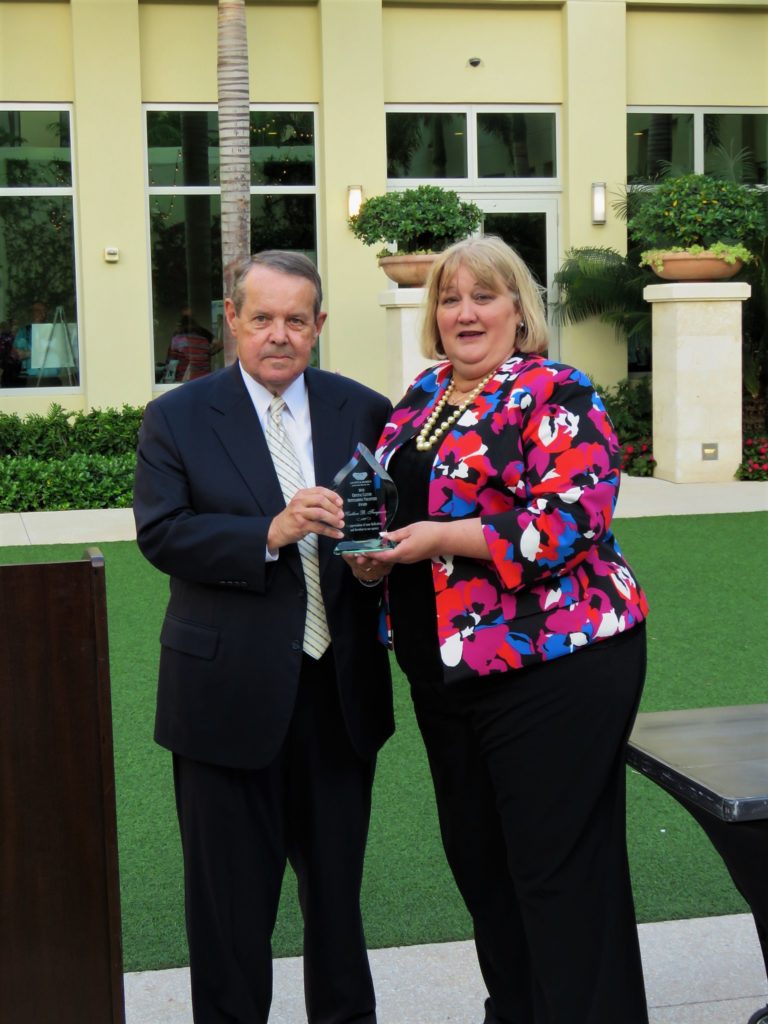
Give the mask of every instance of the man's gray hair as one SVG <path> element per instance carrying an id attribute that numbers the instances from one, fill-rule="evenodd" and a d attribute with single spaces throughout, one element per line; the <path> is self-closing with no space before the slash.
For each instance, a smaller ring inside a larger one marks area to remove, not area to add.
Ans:
<path id="1" fill-rule="evenodd" d="M 307 278 L 313 285 L 315 290 L 314 313 L 315 319 L 320 314 L 322 303 L 322 284 L 320 276 L 314 263 L 302 253 L 282 250 L 266 250 L 237 261 L 232 268 L 230 296 L 235 308 L 235 312 L 239 315 L 244 301 L 244 281 L 248 274 L 254 267 L 263 266 L 280 273 Z"/>

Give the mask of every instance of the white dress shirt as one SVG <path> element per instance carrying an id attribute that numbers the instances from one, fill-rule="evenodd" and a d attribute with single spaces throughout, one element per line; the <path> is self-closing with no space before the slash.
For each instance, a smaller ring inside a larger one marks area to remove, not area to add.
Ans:
<path id="1" fill-rule="evenodd" d="M 282 394 L 286 407 L 283 411 L 282 422 L 293 444 L 300 463 L 306 486 L 313 487 L 315 482 L 312 439 L 309 404 L 305 379 L 303 374 L 290 384 Z M 274 396 L 271 392 L 243 370 L 242 365 L 238 363 L 243 380 L 260 422 L 262 428 L 266 433 L 266 425 L 269 415 L 269 406 Z M 275 561 L 279 556 L 279 551 L 274 553 L 267 549 L 267 561 Z"/>
<path id="2" fill-rule="evenodd" d="M 313 450 L 308 395 L 303 373 L 281 394 L 286 404 L 282 419 L 287 432 L 293 444 L 300 462 L 306 486 L 312 488 L 315 484 Z M 247 374 L 240 364 L 240 371 L 263 430 L 266 432 L 266 425 L 269 415 L 268 408 L 274 396 L 270 391 Z"/>

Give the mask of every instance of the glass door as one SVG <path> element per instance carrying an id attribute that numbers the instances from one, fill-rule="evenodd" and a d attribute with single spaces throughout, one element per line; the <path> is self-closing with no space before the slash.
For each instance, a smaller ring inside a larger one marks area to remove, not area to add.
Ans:
<path id="1" fill-rule="evenodd" d="M 554 276 L 558 266 L 558 201 L 556 197 L 530 198 L 491 198 L 476 194 L 462 194 L 462 198 L 471 199 L 484 211 L 483 234 L 499 236 L 517 251 L 530 268 L 535 278 L 545 289 L 545 303 L 552 292 Z M 559 335 L 557 327 L 550 324 L 550 358 L 559 359 Z"/>

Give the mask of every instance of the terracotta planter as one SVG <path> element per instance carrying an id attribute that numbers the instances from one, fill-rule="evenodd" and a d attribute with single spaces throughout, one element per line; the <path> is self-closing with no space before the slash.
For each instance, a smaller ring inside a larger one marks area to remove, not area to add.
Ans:
<path id="1" fill-rule="evenodd" d="M 733 264 L 707 251 L 699 253 L 671 252 L 661 254 L 663 265 L 661 269 L 653 266 L 654 272 L 662 279 L 672 281 L 691 281 L 695 282 L 725 280 L 734 276 L 742 268 L 742 261 L 737 259 Z"/>
<path id="2" fill-rule="evenodd" d="M 379 265 L 388 277 L 402 287 L 423 287 L 426 281 L 432 266 L 437 257 L 437 253 L 427 254 L 408 254 L 379 257 Z"/>

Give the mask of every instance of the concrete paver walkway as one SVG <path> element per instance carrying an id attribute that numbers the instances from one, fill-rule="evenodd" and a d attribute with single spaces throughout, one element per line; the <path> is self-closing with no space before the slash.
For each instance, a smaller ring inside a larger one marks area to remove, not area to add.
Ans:
<path id="1" fill-rule="evenodd" d="M 751 1014 L 768 1002 L 768 985 L 751 914 L 639 925 L 639 930 L 651 1024 L 746 1024 Z M 372 950 L 370 956 L 378 1003 L 378 1024 L 481 1024 L 485 994 L 472 942 L 448 943 Z M 130 974 L 125 976 L 127 1024 L 192 1024 L 188 969 Z M 305 1019 L 301 957 L 275 960 L 274 993 L 270 1024 L 301 1024 Z"/>

